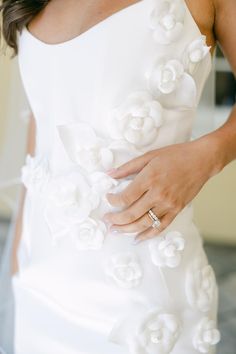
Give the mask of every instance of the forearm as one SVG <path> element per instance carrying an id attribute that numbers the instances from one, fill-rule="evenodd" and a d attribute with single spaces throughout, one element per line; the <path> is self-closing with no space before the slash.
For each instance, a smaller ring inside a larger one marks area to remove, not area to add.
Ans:
<path id="1" fill-rule="evenodd" d="M 11 264 L 12 274 L 14 274 L 18 271 L 17 252 L 19 244 L 22 231 L 22 224 L 23 210 L 26 193 L 26 190 L 24 186 L 22 185 L 20 193 L 20 197 L 18 210 L 16 222 L 15 227 L 15 231 L 13 244 L 12 251 L 12 260 Z"/>
<path id="2" fill-rule="evenodd" d="M 236 105 L 235 105 L 226 123 L 221 127 L 215 131 L 215 138 L 219 145 L 219 150 L 222 154 L 221 158 L 223 167 L 230 163 L 232 161 L 236 159 Z"/>
<path id="3" fill-rule="evenodd" d="M 218 173 L 227 165 L 231 162 L 236 159 L 236 104 L 232 110 L 230 115 L 227 121 L 220 127 L 214 131 L 198 139 L 199 143 L 203 144 L 205 150 L 206 156 L 210 154 L 212 164 L 211 169 L 212 167 L 211 176 L 213 176 Z"/>
<path id="4" fill-rule="evenodd" d="M 12 250 L 12 274 L 14 274 L 18 271 L 17 252 L 22 232 L 22 226 L 23 211 L 26 194 L 27 193 L 26 189 L 23 184 L 21 187 L 19 204 L 18 209 L 15 227 L 15 232 Z M 32 115 L 31 117 L 28 130 L 28 137 L 26 149 L 26 153 L 30 154 L 34 154 L 35 148 L 35 123 L 34 118 Z"/>

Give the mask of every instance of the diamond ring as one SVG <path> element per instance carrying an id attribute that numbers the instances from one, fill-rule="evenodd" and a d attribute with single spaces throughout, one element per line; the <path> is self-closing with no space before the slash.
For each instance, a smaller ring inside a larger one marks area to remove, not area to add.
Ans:
<path id="1" fill-rule="evenodd" d="M 161 221 L 160 220 L 154 212 L 150 209 L 149 208 L 148 214 L 152 221 L 153 221 L 152 226 L 152 227 L 157 228 L 161 225 Z"/>

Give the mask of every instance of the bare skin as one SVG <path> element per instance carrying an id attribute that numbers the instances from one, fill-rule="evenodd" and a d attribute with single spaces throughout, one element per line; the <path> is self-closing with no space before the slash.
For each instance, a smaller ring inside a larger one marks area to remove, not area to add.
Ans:
<path id="1" fill-rule="evenodd" d="M 104 0 L 69 0 L 65 2 L 62 0 L 51 0 L 45 9 L 32 20 L 28 27 L 31 33 L 41 40 L 46 43 L 53 44 L 61 43 L 77 36 L 116 12 L 140 1 L 141 0 L 120 0 L 116 1 Z M 200 31 L 207 36 L 207 43 L 212 46 L 211 50 L 213 54 L 213 51 L 216 43 L 213 32 L 214 18 L 214 6 L 211 0 L 198 0 L 197 2 L 193 0 L 186 0 L 186 3 L 189 8 L 191 13 L 199 27 Z"/>
<path id="2" fill-rule="evenodd" d="M 14 244 L 13 242 L 12 254 L 11 271 L 12 275 L 18 272 L 18 268 L 17 253 L 22 231 L 22 216 L 24 203 L 27 191 L 23 184 L 22 185 L 18 212 L 17 217 L 15 231 Z M 35 150 L 35 130 L 36 130 L 34 117 L 31 115 L 29 124 L 28 129 L 28 139 L 26 149 L 27 153 L 33 155 Z"/>
<path id="3" fill-rule="evenodd" d="M 137 232 L 136 240 L 141 241 L 155 236 L 165 229 L 185 206 L 189 202 L 197 195 L 205 183 L 212 177 L 220 172 L 227 164 L 236 159 L 236 107 L 234 107 L 227 122 L 221 127 L 213 132 L 193 141 L 180 144 L 176 144 L 151 151 L 120 166 L 115 170 L 106 172 L 114 178 L 122 178 L 132 174 L 137 173 L 133 180 L 125 190 L 120 193 L 106 195 L 108 200 L 113 206 L 122 206 L 124 211 L 104 214 L 104 219 L 111 224 L 111 228 L 123 232 Z M 45 43 L 54 44 L 61 43 L 77 36 L 116 12 L 139 1 L 123 0 L 116 1 L 104 0 L 51 0 L 47 7 L 31 21 L 28 28 L 33 35 Z M 236 0 L 186 0 L 187 5 L 202 34 L 206 35 L 208 45 L 211 45 L 212 55 L 218 41 L 236 76 L 236 54 L 235 50 L 236 38 L 236 23 L 234 17 L 236 10 Z M 161 220 L 162 224 L 159 230 L 151 228 L 151 220 L 146 213 L 151 207 Z M 183 156 L 185 156 L 185 162 L 183 165 Z"/>

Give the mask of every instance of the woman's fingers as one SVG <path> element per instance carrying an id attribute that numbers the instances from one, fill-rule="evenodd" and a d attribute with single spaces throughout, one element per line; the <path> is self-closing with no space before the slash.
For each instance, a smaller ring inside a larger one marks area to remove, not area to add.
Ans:
<path id="1" fill-rule="evenodd" d="M 135 176 L 133 180 L 129 184 L 123 191 L 116 193 L 108 193 L 107 192 L 106 197 L 109 203 L 114 206 L 121 207 L 126 207 L 126 208 L 136 201 L 138 199 L 147 191 L 148 187 L 147 183 L 147 179 L 143 178 L 143 173 L 142 171 L 137 175 Z"/>
<path id="2" fill-rule="evenodd" d="M 104 214 L 104 220 L 110 222 L 111 224 L 122 225 L 133 223 L 140 218 L 145 214 L 155 205 L 157 215 L 163 216 L 169 209 L 169 205 L 161 200 L 157 195 L 158 191 L 152 189 L 147 191 L 133 203 L 128 203 L 128 199 L 125 200 L 129 205 L 128 207 L 118 212 L 112 212 Z M 131 189 L 131 195 L 137 193 Z M 129 185 L 127 189 L 129 194 Z M 128 194 L 126 194 L 126 199 Z M 134 187 L 137 188 L 137 186 Z M 124 198 L 123 201 L 124 203 Z M 158 202 L 158 207 L 157 205 Z"/>
<path id="3" fill-rule="evenodd" d="M 123 232 L 130 233 L 137 232 L 141 232 L 151 227 L 153 221 L 152 220 L 148 214 L 148 210 L 150 209 L 147 209 L 140 218 L 139 218 L 133 222 L 122 225 L 112 225 L 110 228 L 110 230 L 115 230 L 122 233 Z M 158 211 L 157 209 L 159 208 L 154 208 L 153 206 L 152 210 L 160 219 L 165 214 L 163 210 L 161 214 L 159 209 Z"/>
<path id="4" fill-rule="evenodd" d="M 121 178 L 126 177 L 132 174 L 140 172 L 144 167 L 153 157 L 156 152 L 154 151 L 150 151 L 140 156 L 139 156 L 127 162 L 115 169 L 107 170 L 107 174 L 114 178 Z"/>
<path id="5" fill-rule="evenodd" d="M 161 225 L 157 228 L 153 228 L 152 226 L 140 233 L 136 236 L 134 241 L 138 243 L 138 242 L 146 240 L 154 237 L 157 236 L 167 228 L 175 218 L 177 214 L 173 212 L 170 212 L 166 214 L 159 220 L 161 221 Z"/>
<path id="6" fill-rule="evenodd" d="M 122 225 L 129 224 L 134 222 L 141 217 L 153 206 L 154 202 L 151 194 L 150 191 L 146 191 L 142 196 L 131 205 L 127 208 L 119 212 L 111 213 L 107 213 L 106 216 L 106 220 L 113 224 Z"/>

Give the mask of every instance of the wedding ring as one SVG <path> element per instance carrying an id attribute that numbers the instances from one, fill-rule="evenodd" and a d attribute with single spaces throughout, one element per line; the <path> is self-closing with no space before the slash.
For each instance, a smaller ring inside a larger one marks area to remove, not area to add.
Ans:
<path id="1" fill-rule="evenodd" d="M 161 224 L 161 222 L 157 215 L 150 209 L 149 208 L 148 214 L 152 221 L 153 221 L 152 226 L 154 228 L 158 228 Z"/>

